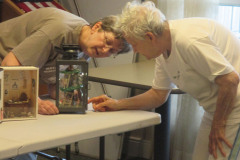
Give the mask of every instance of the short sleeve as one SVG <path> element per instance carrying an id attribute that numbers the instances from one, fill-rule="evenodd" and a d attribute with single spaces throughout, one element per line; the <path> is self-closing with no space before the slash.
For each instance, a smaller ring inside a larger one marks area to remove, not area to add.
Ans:
<path id="1" fill-rule="evenodd" d="M 234 68 L 222 54 L 220 50 L 210 39 L 206 37 L 196 41 L 193 43 L 189 45 L 187 52 L 185 52 L 184 56 L 182 56 L 190 66 L 196 70 L 196 71 L 209 80 L 213 82 L 217 76 L 227 74 L 233 71 L 235 69 Z"/>
<path id="2" fill-rule="evenodd" d="M 28 65 L 35 66 L 41 68 L 47 61 L 51 52 L 53 49 L 51 42 L 46 34 L 39 30 L 37 31 L 28 37 L 23 40 L 19 45 L 15 47 L 12 51 L 22 65 Z"/>
<path id="3" fill-rule="evenodd" d="M 153 82 L 152 88 L 157 89 L 171 89 L 175 87 L 175 86 L 171 81 L 169 78 L 169 77 L 164 68 L 162 64 L 161 66 L 161 59 L 162 57 L 161 56 L 157 58 L 156 57 L 155 70 Z"/>

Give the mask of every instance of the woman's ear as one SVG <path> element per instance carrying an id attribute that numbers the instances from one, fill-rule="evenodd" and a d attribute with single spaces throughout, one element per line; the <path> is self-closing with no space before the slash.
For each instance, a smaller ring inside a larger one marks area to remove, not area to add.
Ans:
<path id="1" fill-rule="evenodd" d="M 151 32 L 147 32 L 145 35 L 145 39 L 147 40 L 154 41 L 155 39 L 155 35 Z"/>
<path id="2" fill-rule="evenodd" d="M 92 28 L 91 27 L 92 33 L 93 33 L 97 31 L 100 31 L 98 30 L 102 28 L 102 22 L 97 22 L 97 24 L 96 22 Z"/>

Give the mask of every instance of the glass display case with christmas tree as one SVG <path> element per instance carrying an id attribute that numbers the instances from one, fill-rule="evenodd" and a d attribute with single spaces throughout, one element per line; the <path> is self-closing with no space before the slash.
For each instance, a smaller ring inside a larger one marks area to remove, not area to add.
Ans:
<path id="1" fill-rule="evenodd" d="M 80 52 L 76 46 L 64 46 L 66 47 L 61 50 L 56 50 L 62 54 L 61 58 L 57 60 L 56 65 L 56 70 L 57 74 L 56 79 L 56 104 L 61 114 L 62 113 L 84 113 L 87 108 L 88 88 L 88 62 L 85 60 L 79 59 L 78 53 L 79 54 L 81 53 Z"/>

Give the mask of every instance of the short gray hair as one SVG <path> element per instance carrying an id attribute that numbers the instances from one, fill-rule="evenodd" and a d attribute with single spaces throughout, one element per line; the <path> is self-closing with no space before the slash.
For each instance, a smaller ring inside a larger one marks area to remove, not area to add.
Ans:
<path id="1" fill-rule="evenodd" d="M 166 19 L 164 15 L 160 10 L 156 8 L 153 2 L 149 1 L 142 3 L 135 1 L 131 2 L 128 2 L 124 8 L 120 17 L 120 20 L 118 26 L 123 32 L 126 38 L 127 37 L 133 37 L 139 39 L 144 39 L 146 32 L 151 32 L 156 35 L 161 35 L 164 29 L 164 23 Z"/>
<path id="2" fill-rule="evenodd" d="M 131 47 L 127 42 L 123 36 L 123 33 L 117 25 L 119 20 L 119 16 L 115 15 L 112 15 L 105 17 L 95 22 L 90 24 L 91 28 L 92 27 L 98 22 L 102 22 L 102 25 L 101 26 L 103 31 L 110 32 L 112 32 L 114 34 L 115 38 L 121 40 L 122 42 L 122 47 L 120 51 L 119 50 L 118 54 L 129 52 L 127 51 L 131 50 Z"/>

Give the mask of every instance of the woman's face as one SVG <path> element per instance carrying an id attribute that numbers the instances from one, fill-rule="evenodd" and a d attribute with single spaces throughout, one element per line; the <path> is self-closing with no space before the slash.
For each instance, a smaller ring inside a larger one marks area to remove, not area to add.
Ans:
<path id="1" fill-rule="evenodd" d="M 156 36 L 152 33 L 151 32 L 147 32 L 143 40 L 138 39 L 133 37 L 134 36 L 125 36 L 125 38 L 130 45 L 131 43 L 134 52 L 136 53 L 136 52 L 143 55 L 144 56 L 148 59 L 152 59 L 157 57 L 161 55 L 163 53 L 167 51 L 167 46 L 168 42 L 165 37 L 161 36 Z"/>
<path id="2" fill-rule="evenodd" d="M 122 40 L 116 39 L 113 33 L 104 31 L 101 29 L 101 25 L 97 23 L 91 29 L 91 33 L 86 42 L 83 51 L 91 57 L 107 57 L 111 55 L 120 51 L 122 46 Z"/>
<path id="3" fill-rule="evenodd" d="M 152 42 L 146 39 L 142 40 L 137 39 L 132 37 L 125 37 L 125 38 L 129 44 L 131 44 L 132 47 L 134 52 L 137 53 L 138 53 L 144 56 L 148 59 L 150 59 L 155 58 L 159 56 L 161 52 L 158 52 L 158 48 L 156 48 L 153 44 L 152 46 Z"/>

